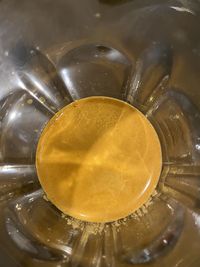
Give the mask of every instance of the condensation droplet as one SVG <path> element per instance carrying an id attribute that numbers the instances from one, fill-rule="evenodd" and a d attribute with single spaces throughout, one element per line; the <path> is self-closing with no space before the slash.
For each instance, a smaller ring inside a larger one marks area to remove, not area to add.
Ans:
<path id="1" fill-rule="evenodd" d="M 27 102 L 27 104 L 31 105 L 33 102 L 33 100 L 32 99 L 28 99 Z"/>

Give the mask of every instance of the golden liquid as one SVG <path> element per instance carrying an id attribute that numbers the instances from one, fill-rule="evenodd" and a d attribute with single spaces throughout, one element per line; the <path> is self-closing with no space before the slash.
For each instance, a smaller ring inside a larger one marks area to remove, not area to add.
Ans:
<path id="1" fill-rule="evenodd" d="M 160 143 L 157 135 L 153 127 L 143 114 L 135 108 L 124 102 L 112 98 L 104 97 L 91 97 L 79 100 L 65 107 L 52 118 L 45 128 L 40 138 L 37 150 L 36 161 L 37 170 L 40 182 L 50 201 L 59 209 L 66 214 L 85 221 L 96 222 L 110 222 L 124 217 L 132 213 L 144 204 L 153 192 L 157 184 L 161 170 L 162 160 Z"/>

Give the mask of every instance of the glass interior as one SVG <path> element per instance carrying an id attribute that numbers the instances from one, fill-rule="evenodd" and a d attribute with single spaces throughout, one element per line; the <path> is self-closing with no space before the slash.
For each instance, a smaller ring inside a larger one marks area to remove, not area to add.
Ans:
<path id="1" fill-rule="evenodd" d="M 200 77 L 200 36 L 199 32 L 200 14 L 200 5 L 198 1 L 179 0 L 175 1 L 137 0 L 88 0 L 82 1 L 58 0 L 38 0 L 32 1 L 13 0 L 0 2 L 0 132 L 0 245 L 0 262 L 2 266 L 55 267 L 74 266 L 97 267 L 156 266 L 196 267 L 200 265 L 200 196 L 200 95 L 199 91 Z M 90 234 L 88 230 L 89 224 L 85 223 L 74 225 L 69 224 L 67 219 L 45 198 L 38 181 L 35 168 L 35 155 L 37 143 L 43 128 L 52 116 L 63 107 L 75 100 L 90 96 L 109 96 L 126 101 L 139 109 L 153 124 L 159 136 L 163 153 L 163 161 L 162 172 L 156 192 L 149 204 L 140 209 L 120 225 L 105 224 L 100 232 Z"/>

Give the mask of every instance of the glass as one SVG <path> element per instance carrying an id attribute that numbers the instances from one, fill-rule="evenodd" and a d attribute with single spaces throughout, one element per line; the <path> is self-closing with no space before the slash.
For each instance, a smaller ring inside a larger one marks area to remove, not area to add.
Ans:
<path id="1" fill-rule="evenodd" d="M 56 1 L 48 0 L 24 1 L 0 1 L 0 32 L 1 36 L 0 53 L 0 143 L 0 206 L 0 261 L 2 266 L 35 266 L 39 267 L 90 266 L 98 267 L 139 266 L 156 266 L 196 267 L 200 265 L 200 217 L 199 213 L 200 169 L 200 96 L 199 89 L 200 51 L 199 42 L 200 4 L 196 1 L 156 1 L 100 0 L 72 1 L 62 0 Z M 53 114 L 69 103 L 80 98 L 94 95 L 109 96 L 127 101 L 142 111 L 153 124 L 159 135 L 163 152 L 163 168 L 156 194 L 152 198 L 148 205 L 144 206 L 119 226 L 107 223 L 98 234 L 88 234 L 88 224 L 85 223 L 72 227 L 56 208 L 45 199 L 37 178 L 35 167 L 35 151 L 40 133 Z"/>

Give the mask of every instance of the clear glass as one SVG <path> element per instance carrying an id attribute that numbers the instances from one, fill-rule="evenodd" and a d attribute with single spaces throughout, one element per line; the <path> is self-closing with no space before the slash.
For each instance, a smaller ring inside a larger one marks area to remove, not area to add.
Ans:
<path id="1" fill-rule="evenodd" d="M 165 267 L 173 266 L 180 267 L 196 267 L 200 265 L 200 148 L 200 94 L 199 90 L 200 78 L 200 34 L 199 30 L 200 16 L 200 1 L 112 0 L 88 0 L 82 1 L 58 0 L 38 0 L 32 1 L 12 0 L 0 2 L 0 89 L 0 216 L 0 265 L 14 267 L 20 266 L 55 267 L 73 266 L 114 267 L 136 266 Z M 140 109 L 153 124 L 159 135 L 163 152 L 163 167 L 156 194 L 152 199 L 151 204 L 143 207 L 130 217 L 119 228 L 112 224 L 106 224 L 101 232 L 96 234 L 88 234 L 88 224 L 84 223 L 81 227 L 73 228 L 53 205 L 45 199 L 37 178 L 35 167 L 35 152 L 39 136 L 46 123 L 61 108 L 74 100 L 93 95 L 109 96 L 124 100 Z"/>

